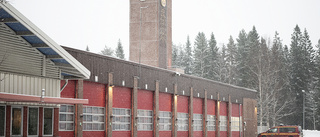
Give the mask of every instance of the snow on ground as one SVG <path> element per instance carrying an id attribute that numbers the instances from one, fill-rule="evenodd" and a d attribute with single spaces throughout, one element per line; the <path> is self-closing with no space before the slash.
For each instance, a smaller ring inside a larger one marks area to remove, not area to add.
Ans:
<path id="1" fill-rule="evenodd" d="M 303 130 L 303 134 L 304 136 L 302 137 L 320 137 L 320 131 L 310 130 Z"/>

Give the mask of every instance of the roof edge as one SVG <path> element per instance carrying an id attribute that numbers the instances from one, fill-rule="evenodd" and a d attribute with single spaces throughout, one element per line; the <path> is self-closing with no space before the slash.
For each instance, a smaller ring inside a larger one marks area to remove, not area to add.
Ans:
<path id="1" fill-rule="evenodd" d="M 28 19 L 21 13 L 5 0 L 0 0 L 0 6 L 10 14 L 17 20 L 27 28 L 33 33 L 37 36 L 45 43 L 67 61 L 76 69 L 83 75 L 83 79 L 89 79 L 90 75 L 91 72 L 65 50 L 59 45 L 54 41 L 40 29 Z"/>

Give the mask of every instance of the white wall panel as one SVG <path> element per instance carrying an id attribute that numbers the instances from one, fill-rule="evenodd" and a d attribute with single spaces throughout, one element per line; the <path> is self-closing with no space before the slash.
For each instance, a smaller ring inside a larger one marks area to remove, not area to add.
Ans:
<path id="1" fill-rule="evenodd" d="M 30 95 L 41 96 L 41 92 L 44 88 L 46 92 L 45 96 L 52 97 L 60 97 L 60 81 L 59 79 L 55 79 L 45 78 L 40 77 L 26 76 L 8 73 L 0 72 L 0 92 L 10 93 L 19 94 Z"/>

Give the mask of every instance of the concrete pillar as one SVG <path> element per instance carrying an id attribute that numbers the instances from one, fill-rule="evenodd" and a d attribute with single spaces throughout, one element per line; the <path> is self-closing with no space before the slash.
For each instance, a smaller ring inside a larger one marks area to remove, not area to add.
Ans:
<path id="1" fill-rule="evenodd" d="M 205 90 L 205 95 L 203 109 L 203 136 L 206 137 L 207 137 L 207 123 L 208 125 L 207 121 L 208 123 L 207 116 L 207 90 Z"/>
<path id="2" fill-rule="evenodd" d="M 75 116 L 76 120 L 75 121 L 75 136 L 80 137 L 84 136 L 83 135 L 82 129 L 84 128 L 82 128 L 83 116 L 82 118 L 83 114 L 83 105 L 81 104 L 76 104 L 75 107 L 75 113 L 76 111 Z M 76 98 L 81 99 L 83 99 L 83 80 L 78 80 L 76 86 Z"/>
<path id="3" fill-rule="evenodd" d="M 193 117 L 193 87 L 191 87 L 190 90 L 189 106 L 189 137 L 193 137 L 193 120 L 194 122 Z"/>
<path id="4" fill-rule="evenodd" d="M 232 96 L 228 95 L 228 122 L 227 127 L 228 125 L 227 132 L 228 130 L 227 134 L 228 132 L 228 137 L 232 137 L 231 125 L 232 111 L 232 106 L 231 97 Z"/>
<path id="5" fill-rule="evenodd" d="M 107 91 L 105 95 L 106 95 L 105 100 L 106 98 L 106 105 L 105 103 L 106 109 L 106 133 L 105 131 L 106 137 L 112 137 L 112 114 L 113 98 L 113 86 L 114 88 L 113 81 L 113 73 L 108 73 L 108 83 L 106 89 L 107 87 L 106 91 Z"/>
<path id="6" fill-rule="evenodd" d="M 132 137 L 137 137 L 137 123 L 138 125 L 137 119 L 138 119 L 137 115 L 138 99 L 137 101 L 138 97 L 138 79 L 140 78 L 135 76 L 134 78 L 134 82 L 132 94 L 132 129 L 131 127 L 132 131 L 131 129 L 132 133 Z"/>
<path id="7" fill-rule="evenodd" d="M 174 84 L 174 92 L 173 97 L 172 112 L 172 137 L 177 137 L 177 97 L 178 99 L 177 90 L 177 84 Z"/>
<path id="8" fill-rule="evenodd" d="M 158 120 L 159 116 L 159 82 L 157 79 L 156 84 L 154 95 L 154 137 L 159 137 L 159 118 Z"/>
<path id="9" fill-rule="evenodd" d="M 220 100 L 219 93 L 217 93 L 217 97 L 216 112 L 216 137 L 220 137 Z"/>

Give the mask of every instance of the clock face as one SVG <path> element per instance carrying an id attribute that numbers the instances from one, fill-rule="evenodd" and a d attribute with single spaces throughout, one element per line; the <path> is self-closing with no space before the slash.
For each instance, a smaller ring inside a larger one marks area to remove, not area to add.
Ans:
<path id="1" fill-rule="evenodd" d="M 166 5 L 166 0 L 161 0 L 161 4 L 164 8 Z"/>

